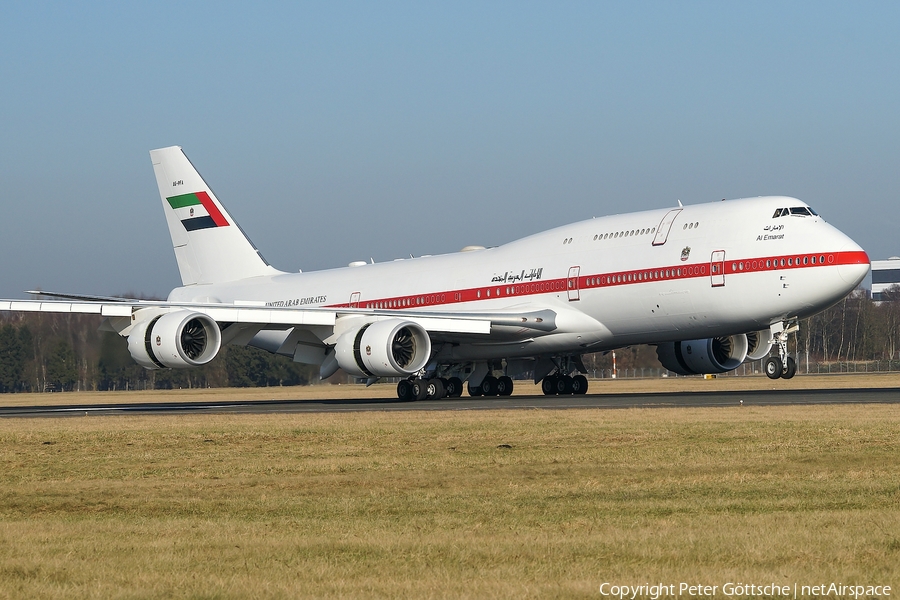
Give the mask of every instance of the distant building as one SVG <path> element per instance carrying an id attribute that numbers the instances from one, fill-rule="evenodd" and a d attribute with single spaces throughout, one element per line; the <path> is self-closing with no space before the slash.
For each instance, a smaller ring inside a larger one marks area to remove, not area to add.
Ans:
<path id="1" fill-rule="evenodd" d="M 893 286 L 900 286 L 900 257 L 892 257 L 887 260 L 875 261 L 871 261 L 872 291 L 872 300 L 879 301 L 886 299 L 882 297 L 882 293 Z"/>

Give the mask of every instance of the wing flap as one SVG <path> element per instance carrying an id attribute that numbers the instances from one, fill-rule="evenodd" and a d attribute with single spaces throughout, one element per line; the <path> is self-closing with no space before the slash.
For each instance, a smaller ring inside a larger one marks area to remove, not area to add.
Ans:
<path id="1" fill-rule="evenodd" d="M 491 329 L 491 320 L 486 318 L 474 319 L 444 318 L 433 318 L 412 317 L 403 319 L 415 322 L 425 328 L 428 332 L 451 333 L 489 334 Z"/>
<path id="2" fill-rule="evenodd" d="M 64 313 L 89 314 L 102 314 L 103 304 L 79 303 L 56 301 L 47 301 L 43 302 L 37 301 L 0 300 L 0 311 L 27 312 L 41 312 Z M 129 305 L 127 315 L 130 316 L 131 310 Z"/>
<path id="3" fill-rule="evenodd" d="M 85 303 L 71 303 L 69 312 L 79 314 L 101 314 L 102 310 L 102 305 Z M 130 316 L 130 314 L 126 316 Z"/>
<path id="4" fill-rule="evenodd" d="M 8 302 L 9 307 L 5 310 L 28 312 L 40 312 L 42 303 L 38 302 L 18 301 Z"/>
<path id="5" fill-rule="evenodd" d="M 127 317 L 132 316 L 133 310 L 131 305 L 113 304 L 103 304 L 101 307 L 101 315 L 105 317 Z"/>
<path id="6" fill-rule="evenodd" d="M 270 325 L 300 326 L 307 325 L 323 325 L 327 326 L 335 324 L 336 316 L 335 311 L 319 311 L 246 307 L 235 308 L 229 307 L 207 307 L 186 306 L 182 308 L 206 314 L 219 322 Z"/>

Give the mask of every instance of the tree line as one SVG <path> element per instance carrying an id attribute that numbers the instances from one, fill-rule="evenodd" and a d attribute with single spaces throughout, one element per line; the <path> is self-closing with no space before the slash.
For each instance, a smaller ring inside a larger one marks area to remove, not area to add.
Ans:
<path id="1" fill-rule="evenodd" d="M 99 322 L 96 316 L 52 313 L 7 313 L 0 320 L 0 392 L 91 391 L 194 388 L 217 387 L 259 387 L 289 385 L 303 385 L 318 377 L 318 368 L 293 362 L 288 358 L 249 347 L 225 346 L 211 362 L 199 368 L 148 371 L 134 362 L 127 348 L 127 340 L 115 333 L 98 330 Z"/>
<path id="2" fill-rule="evenodd" d="M 124 390 L 304 385 L 318 380 L 318 367 L 295 363 L 288 358 L 249 347 L 224 346 L 214 360 L 200 368 L 147 371 L 132 361 L 125 339 L 114 333 L 99 330 L 97 316 L 48 313 L 6 313 L 0 317 L 0 392 L 29 392 L 91 390 Z M 874 302 L 865 293 L 853 293 L 828 310 L 801 322 L 799 334 L 791 337 L 790 352 L 817 362 L 900 361 L 900 288 L 895 287 L 882 294 L 886 301 Z M 658 367 L 654 347 L 640 346 L 617 351 L 618 369 Z M 610 355 L 596 354 L 585 358 L 589 368 L 610 368 Z"/>

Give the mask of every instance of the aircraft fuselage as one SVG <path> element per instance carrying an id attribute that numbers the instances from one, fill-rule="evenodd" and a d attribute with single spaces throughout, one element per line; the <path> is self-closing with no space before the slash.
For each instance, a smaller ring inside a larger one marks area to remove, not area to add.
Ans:
<path id="1" fill-rule="evenodd" d="M 573 352 L 595 352 L 629 345 L 714 337 L 768 328 L 774 321 L 811 316 L 841 299 L 861 282 L 870 268 L 867 255 L 856 243 L 814 213 L 773 216 L 778 209 L 804 208 L 808 205 L 792 198 L 776 196 L 718 202 L 597 218 L 552 229 L 492 248 L 306 273 L 282 273 L 227 283 L 188 286 L 174 289 L 168 301 L 265 304 L 274 307 L 315 307 L 356 308 L 387 315 L 397 311 L 423 313 L 452 311 L 466 314 L 552 310 L 556 320 L 553 331 L 497 325 L 498 335 L 483 344 L 460 333 L 460 344 L 446 343 L 436 347 L 438 359 L 471 360 Z"/>

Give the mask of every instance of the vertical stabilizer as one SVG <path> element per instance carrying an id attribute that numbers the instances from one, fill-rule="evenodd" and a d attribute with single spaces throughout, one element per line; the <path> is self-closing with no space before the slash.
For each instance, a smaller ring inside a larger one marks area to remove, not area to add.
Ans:
<path id="1" fill-rule="evenodd" d="M 252 277 L 278 274 L 277 270 L 269 265 L 222 205 L 178 145 L 150 151 L 151 158 L 183 285 L 226 282 Z"/>

